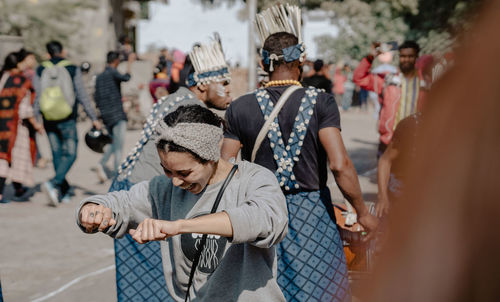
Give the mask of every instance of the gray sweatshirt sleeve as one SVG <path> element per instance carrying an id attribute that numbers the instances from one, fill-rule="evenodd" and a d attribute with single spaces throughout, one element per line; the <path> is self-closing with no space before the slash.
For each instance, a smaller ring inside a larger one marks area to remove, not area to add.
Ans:
<path id="1" fill-rule="evenodd" d="M 248 185 L 246 191 L 246 197 L 243 203 L 235 208 L 225 210 L 230 218 L 233 229 L 233 234 L 232 243 L 238 243 L 247 242 L 261 248 L 268 248 L 275 244 L 279 243 L 285 236 L 288 230 L 288 215 L 286 201 L 275 176 L 268 170 L 262 168 L 254 171 L 248 179 Z"/>
<path id="2" fill-rule="evenodd" d="M 92 121 L 98 120 L 97 119 L 96 113 L 91 104 L 91 101 L 89 96 L 86 90 L 81 72 L 79 68 L 76 68 L 74 79 L 73 79 L 76 97 L 76 98 L 82 105 L 85 111 Z"/>
<path id="3" fill-rule="evenodd" d="M 102 205 L 113 210 L 113 217 L 116 221 L 116 224 L 108 228 L 106 233 L 112 237 L 120 238 L 126 234 L 130 228 L 134 228 L 145 219 L 152 217 L 152 205 L 150 201 L 149 190 L 149 181 L 143 181 L 131 187 L 129 191 L 117 191 L 108 193 L 104 195 L 97 195 L 89 197 L 81 201 L 76 213 L 76 221 L 78 226 L 83 230 L 85 229 L 80 225 L 79 214 L 82 207 L 87 203 L 94 203 Z"/>
<path id="4" fill-rule="evenodd" d="M 33 106 L 34 114 L 35 117 L 39 122 L 41 119 L 40 105 L 39 102 L 40 102 L 41 88 L 40 78 L 37 73 L 35 75 L 33 78 L 33 86 L 35 90 L 35 98 Z"/>

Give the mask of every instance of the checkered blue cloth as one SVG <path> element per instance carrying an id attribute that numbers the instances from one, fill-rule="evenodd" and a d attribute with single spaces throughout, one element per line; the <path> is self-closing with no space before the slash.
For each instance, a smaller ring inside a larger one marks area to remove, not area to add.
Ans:
<path id="1" fill-rule="evenodd" d="M 114 240 L 116 271 L 116 276 L 117 298 L 118 302 L 125 301 L 137 301 L 168 302 L 173 300 L 167 290 L 164 275 L 161 256 L 160 243 L 155 241 L 144 244 L 139 244 L 133 240 L 131 236 L 127 234 L 124 238 Z M 121 181 L 115 179 L 112 184 L 109 191 L 128 190 L 133 184 L 126 179 Z"/>
<path id="2" fill-rule="evenodd" d="M 347 302 L 351 300 L 347 266 L 341 238 L 337 229 L 328 188 L 322 192 L 317 191 L 311 192 L 304 192 L 286 195 L 289 215 L 289 231 L 285 238 L 278 246 L 278 283 L 282 290 L 287 301 L 291 302 L 308 301 L 308 302 L 321 301 Z"/>

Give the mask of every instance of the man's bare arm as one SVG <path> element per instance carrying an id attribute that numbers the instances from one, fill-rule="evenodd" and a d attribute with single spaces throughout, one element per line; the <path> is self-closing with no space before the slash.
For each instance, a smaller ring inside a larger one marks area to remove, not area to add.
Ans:
<path id="1" fill-rule="evenodd" d="M 358 217 L 358 222 L 367 230 L 372 231 L 376 229 L 378 223 L 376 218 L 370 214 L 364 203 L 358 177 L 353 164 L 348 155 L 343 142 L 339 129 L 332 127 L 329 127 L 319 130 L 319 139 L 327 154 L 329 162 L 329 167 L 333 174 L 337 184 L 343 195 L 353 206 L 356 210 Z"/>

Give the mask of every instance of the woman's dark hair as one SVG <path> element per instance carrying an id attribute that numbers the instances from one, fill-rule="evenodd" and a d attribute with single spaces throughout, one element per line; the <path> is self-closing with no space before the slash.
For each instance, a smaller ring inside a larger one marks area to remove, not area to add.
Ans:
<path id="1" fill-rule="evenodd" d="M 30 55 L 34 55 L 34 53 L 23 48 L 21 48 L 16 54 L 18 62 L 22 62 L 26 57 Z"/>
<path id="2" fill-rule="evenodd" d="M 4 72 L 5 72 L 17 67 L 18 62 L 18 56 L 16 52 L 10 52 L 5 58 L 4 63 L 0 72 L 0 76 L 2 76 Z"/>
<path id="3" fill-rule="evenodd" d="M 187 106 L 180 106 L 174 111 L 165 116 L 163 120 L 169 127 L 173 127 L 179 123 L 202 123 L 219 127 L 224 124 L 223 119 L 208 109 L 198 105 L 191 105 Z M 166 150 L 176 152 L 185 152 L 189 153 L 199 162 L 203 164 L 207 163 L 209 161 L 200 157 L 200 156 L 188 149 L 178 145 L 171 141 L 164 140 L 160 140 L 157 145 L 157 148 L 161 150 Z"/>
<path id="4" fill-rule="evenodd" d="M 285 32 L 279 32 L 271 35 L 264 41 L 263 49 L 269 52 L 270 54 L 283 55 L 283 51 L 282 50 L 291 46 L 294 46 L 298 44 L 298 39 L 295 35 Z M 299 66 L 299 60 L 287 63 L 281 57 L 278 61 L 273 61 L 273 65 L 276 70 L 277 65 L 278 66 L 284 65 L 291 69 Z M 269 73 L 269 68 L 270 64 L 264 64 L 264 70 Z"/>

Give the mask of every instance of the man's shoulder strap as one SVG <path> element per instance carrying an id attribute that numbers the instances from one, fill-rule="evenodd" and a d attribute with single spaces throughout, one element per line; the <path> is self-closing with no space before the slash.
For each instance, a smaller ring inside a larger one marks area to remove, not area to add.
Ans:
<path id="1" fill-rule="evenodd" d="M 258 135 L 255 142 L 251 157 L 251 162 L 254 162 L 257 152 L 268 131 L 271 124 L 274 120 L 280 111 L 283 106 L 287 101 L 292 93 L 303 87 L 292 85 L 284 91 L 274 107 L 271 113 L 265 122 Z"/>

